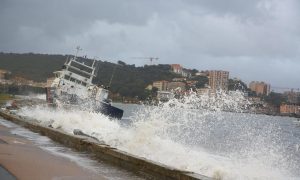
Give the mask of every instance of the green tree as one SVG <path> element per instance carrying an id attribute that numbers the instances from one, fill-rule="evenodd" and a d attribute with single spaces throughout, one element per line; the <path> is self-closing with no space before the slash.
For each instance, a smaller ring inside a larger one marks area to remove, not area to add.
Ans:
<path id="1" fill-rule="evenodd" d="M 268 96 L 264 96 L 263 99 L 267 102 L 277 107 L 278 107 L 283 103 L 287 102 L 287 100 L 285 96 L 283 94 L 279 93 L 271 92 Z"/>
<path id="2" fill-rule="evenodd" d="M 240 80 L 229 79 L 228 82 L 228 90 L 236 91 L 237 90 L 245 92 L 249 92 L 249 90 L 246 84 Z"/>
<path id="3" fill-rule="evenodd" d="M 208 77 L 206 76 L 194 76 L 194 77 L 190 79 L 196 81 L 197 81 L 196 86 L 195 84 L 196 88 L 204 88 L 206 83 L 207 85 L 208 83 Z"/>

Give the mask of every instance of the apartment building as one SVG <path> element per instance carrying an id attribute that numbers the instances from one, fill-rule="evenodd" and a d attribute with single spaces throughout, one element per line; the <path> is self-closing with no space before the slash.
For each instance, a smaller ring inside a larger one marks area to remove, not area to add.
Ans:
<path id="1" fill-rule="evenodd" d="M 221 90 L 227 91 L 228 89 L 228 83 L 229 73 L 228 71 L 214 70 L 210 70 L 212 71 L 208 71 L 209 77 L 209 84 L 210 88 L 214 91 Z"/>
<path id="2" fill-rule="evenodd" d="M 249 84 L 249 88 L 252 89 L 250 90 L 256 92 L 257 95 L 269 95 L 270 91 L 270 84 L 268 84 L 264 82 L 253 81 Z"/>

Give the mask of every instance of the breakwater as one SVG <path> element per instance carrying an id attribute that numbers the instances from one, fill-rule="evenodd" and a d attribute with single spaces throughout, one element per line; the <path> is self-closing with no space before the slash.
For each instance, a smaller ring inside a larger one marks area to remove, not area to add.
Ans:
<path id="1" fill-rule="evenodd" d="M 55 141 L 60 143 L 64 145 L 75 149 L 79 151 L 82 151 L 94 154 L 96 159 L 102 160 L 120 167 L 131 171 L 150 179 L 171 179 L 190 180 L 199 179 L 203 180 L 207 180 L 212 179 L 205 176 L 196 173 L 184 171 L 179 170 L 168 166 L 139 157 L 133 155 L 109 146 L 98 141 L 94 139 L 88 137 L 77 135 L 68 134 L 60 130 L 42 126 L 34 122 L 34 120 L 29 120 L 23 117 L 12 114 L 8 111 L 2 111 L 1 109 L 0 114 L 3 118 L 13 122 L 40 134 L 48 137 Z"/>

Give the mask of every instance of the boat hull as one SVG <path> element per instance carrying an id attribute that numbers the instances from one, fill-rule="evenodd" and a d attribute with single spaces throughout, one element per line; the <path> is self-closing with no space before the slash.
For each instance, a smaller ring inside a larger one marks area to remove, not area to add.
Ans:
<path id="1" fill-rule="evenodd" d="M 55 93 L 55 88 L 46 88 L 46 99 L 48 104 L 54 106 L 58 106 L 60 105 L 56 102 L 60 102 L 63 107 L 78 109 L 90 111 L 103 114 L 111 118 L 117 119 L 121 119 L 123 115 L 123 110 L 113 106 L 109 103 L 103 102 L 96 102 L 92 100 L 83 100 L 77 97 L 76 95 L 72 94 L 65 94 L 62 96 L 57 96 Z"/>
<path id="2" fill-rule="evenodd" d="M 119 119 L 121 119 L 123 115 L 123 110 L 120 109 L 109 104 L 108 104 L 101 102 L 100 105 L 101 103 L 100 107 L 96 111 L 108 116 L 112 118 Z"/>

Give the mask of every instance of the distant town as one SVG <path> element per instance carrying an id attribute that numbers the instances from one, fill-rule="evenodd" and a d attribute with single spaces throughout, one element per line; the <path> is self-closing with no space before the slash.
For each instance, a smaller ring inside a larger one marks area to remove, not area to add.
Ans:
<path id="1" fill-rule="evenodd" d="M 259 81 L 252 81 L 247 87 L 243 86 L 243 82 L 236 78 L 230 80 L 233 81 L 237 81 L 233 84 L 238 87 L 231 88 L 229 91 L 229 72 L 221 70 L 214 70 L 198 71 L 193 74 L 179 64 L 172 64 L 171 67 L 173 72 L 182 76 L 182 78 L 174 78 L 171 82 L 163 80 L 154 82 L 147 87 L 149 90 L 157 87 L 157 98 L 160 100 L 166 100 L 173 96 L 172 92 L 182 93 L 186 93 L 187 90 L 186 87 L 197 87 L 198 81 L 190 80 L 193 76 L 204 77 L 208 79 L 208 83 L 204 87 L 196 88 L 195 89 L 198 94 L 202 95 L 206 94 L 210 95 L 214 95 L 218 91 L 224 91 L 229 93 L 229 94 L 236 90 L 240 90 L 243 94 L 256 108 L 256 112 L 260 113 L 277 115 L 277 114 L 289 116 L 300 116 L 300 93 L 298 89 L 287 91 L 283 93 L 278 93 L 282 96 L 278 97 L 270 97 L 271 93 L 275 94 L 270 91 L 271 85 L 265 82 Z M 278 105 L 275 101 L 279 101 L 283 101 Z M 271 98 L 281 98 L 279 99 L 273 99 L 273 103 Z"/>
<path id="2" fill-rule="evenodd" d="M 166 73 L 174 74 L 174 78 L 171 78 L 148 81 L 144 89 L 144 97 L 141 95 L 131 95 L 131 97 L 124 95 L 116 90 L 114 92 L 110 97 L 126 103 L 137 103 L 141 101 L 153 100 L 166 101 L 171 98 L 175 97 L 179 97 L 189 93 L 192 91 L 200 95 L 205 95 L 214 96 L 218 91 L 222 91 L 231 94 L 238 90 L 242 93 L 245 98 L 250 101 L 255 110 L 256 113 L 260 113 L 274 115 L 279 115 L 300 117 L 300 94 L 299 89 L 291 89 L 287 90 L 282 93 L 274 92 L 271 91 L 271 84 L 257 80 L 250 82 L 248 86 L 238 78 L 229 78 L 229 72 L 222 70 L 204 70 L 188 69 L 179 64 L 161 65 L 146 65 L 146 68 L 158 66 L 168 67 L 170 68 L 165 68 Z M 19 75 L 15 75 L 4 67 L 1 67 L 0 72 L 0 80 L 1 92 L 16 92 L 8 88 L 22 87 L 33 91 L 39 93 L 43 92 L 43 88 L 49 87 L 54 79 L 54 77 L 48 77 L 47 81 L 39 82 L 25 78 Z M 120 61 L 119 64 L 133 68 L 133 66 Z"/>

